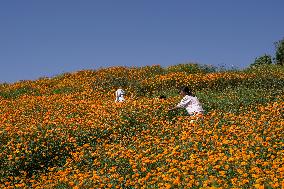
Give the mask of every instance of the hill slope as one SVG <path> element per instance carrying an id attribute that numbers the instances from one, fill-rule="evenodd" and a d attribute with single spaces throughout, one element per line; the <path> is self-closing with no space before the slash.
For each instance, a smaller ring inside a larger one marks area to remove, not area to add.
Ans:
<path id="1" fill-rule="evenodd" d="M 75 188 L 189 188 L 214 187 L 227 188 L 231 187 L 248 188 L 263 186 L 279 188 L 283 182 L 284 124 L 283 109 L 284 67 L 272 66 L 240 71 L 217 71 L 210 67 L 191 64 L 163 68 L 159 66 L 152 66 L 137 68 L 115 67 L 97 70 L 88 70 L 65 74 L 51 78 L 43 78 L 33 81 L 23 81 L 12 84 L 0 84 L 0 91 L 0 168 L 0 187 L 21 188 Z M 168 112 L 168 108 L 181 100 L 176 89 L 182 85 L 189 85 L 195 92 L 206 110 L 206 114 L 202 120 L 192 123 L 184 111 Z M 123 103 L 114 103 L 114 92 L 121 85 L 127 92 L 127 101 Z M 162 94 L 167 96 L 166 100 L 155 98 Z"/>

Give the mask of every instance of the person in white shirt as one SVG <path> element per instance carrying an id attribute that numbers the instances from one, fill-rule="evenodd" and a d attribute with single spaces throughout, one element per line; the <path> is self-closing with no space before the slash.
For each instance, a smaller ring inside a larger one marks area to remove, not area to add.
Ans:
<path id="1" fill-rule="evenodd" d="M 181 101 L 174 107 L 169 109 L 169 111 L 170 111 L 181 108 L 185 108 L 187 111 L 189 115 L 194 116 L 199 115 L 203 115 L 204 111 L 201 104 L 196 96 L 194 96 L 187 86 L 185 86 L 180 89 L 180 93 L 179 94 L 183 97 Z"/>
<path id="2" fill-rule="evenodd" d="M 125 91 L 123 89 L 119 88 L 115 93 L 116 97 L 115 102 L 121 102 L 125 101 L 124 95 L 125 97 Z"/>

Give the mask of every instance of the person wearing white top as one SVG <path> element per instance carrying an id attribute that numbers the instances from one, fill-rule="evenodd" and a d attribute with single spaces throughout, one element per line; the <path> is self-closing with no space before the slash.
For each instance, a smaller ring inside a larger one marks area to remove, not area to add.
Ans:
<path id="1" fill-rule="evenodd" d="M 125 91 L 123 89 L 119 88 L 115 93 L 116 97 L 115 102 L 121 102 L 125 101 L 124 95 L 125 97 Z"/>
<path id="2" fill-rule="evenodd" d="M 185 108 L 187 111 L 189 115 L 194 116 L 198 114 L 203 114 L 204 112 L 202 106 L 197 97 L 195 97 L 189 89 L 189 88 L 185 86 L 180 89 L 180 95 L 183 97 L 181 101 L 174 107 L 169 109 L 170 111 L 173 110 L 181 108 Z"/>

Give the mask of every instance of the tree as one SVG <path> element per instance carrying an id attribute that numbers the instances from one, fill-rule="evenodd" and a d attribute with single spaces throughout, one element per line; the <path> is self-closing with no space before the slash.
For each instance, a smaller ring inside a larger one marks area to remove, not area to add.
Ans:
<path id="1" fill-rule="evenodd" d="M 262 56 L 256 58 L 253 64 L 250 65 L 250 67 L 259 67 L 257 66 L 272 64 L 272 57 L 269 55 L 266 54 Z"/>
<path id="2" fill-rule="evenodd" d="M 275 61 L 277 65 L 282 65 L 283 67 L 284 63 L 284 37 L 283 39 L 277 42 L 275 42 L 276 53 L 275 54 Z"/>

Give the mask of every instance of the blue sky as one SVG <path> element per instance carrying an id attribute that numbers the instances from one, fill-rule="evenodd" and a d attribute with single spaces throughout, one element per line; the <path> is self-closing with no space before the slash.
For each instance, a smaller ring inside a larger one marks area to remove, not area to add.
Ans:
<path id="1" fill-rule="evenodd" d="M 233 1 L 223 0 L 139 0 L 39 0 L 1 0 L 0 5 L 0 82 L 15 82 L 19 80 L 34 80 L 40 77 L 51 77 L 66 72 L 71 72 L 86 69 L 97 69 L 101 67 L 118 66 L 141 66 L 158 64 L 164 67 L 175 64 L 193 62 L 218 66 L 237 67 L 244 68 L 253 62 L 256 57 L 266 54 L 274 56 L 275 48 L 273 43 L 284 38 L 283 10 L 284 0 L 237 0 Z"/>

